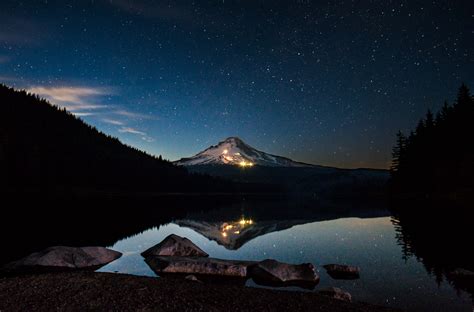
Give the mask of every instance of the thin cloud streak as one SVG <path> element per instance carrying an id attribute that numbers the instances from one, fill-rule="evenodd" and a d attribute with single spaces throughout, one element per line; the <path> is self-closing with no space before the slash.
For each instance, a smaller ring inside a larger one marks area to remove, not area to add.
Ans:
<path id="1" fill-rule="evenodd" d="M 145 136 L 146 134 L 146 133 L 131 127 L 122 127 L 117 130 L 121 133 L 127 133 L 141 135 Z"/>
<path id="2" fill-rule="evenodd" d="M 123 126 L 117 130 L 121 133 L 126 133 L 136 135 L 140 135 L 142 140 L 147 142 L 149 143 L 154 142 L 154 138 L 151 137 L 147 135 L 147 133 L 132 127 Z"/>
<path id="3" fill-rule="evenodd" d="M 144 114 L 138 113 L 133 112 L 121 109 L 120 110 L 116 110 L 112 112 L 117 115 L 119 115 L 125 117 L 136 119 L 157 119 L 156 117 Z"/>
<path id="4" fill-rule="evenodd" d="M 76 116 L 79 117 L 92 116 L 97 115 L 96 113 L 88 112 L 70 112 L 72 113 Z"/>
<path id="5" fill-rule="evenodd" d="M 107 118 L 102 118 L 101 121 L 112 125 L 116 125 L 121 126 L 125 125 L 125 123 L 121 121 L 113 119 Z"/>

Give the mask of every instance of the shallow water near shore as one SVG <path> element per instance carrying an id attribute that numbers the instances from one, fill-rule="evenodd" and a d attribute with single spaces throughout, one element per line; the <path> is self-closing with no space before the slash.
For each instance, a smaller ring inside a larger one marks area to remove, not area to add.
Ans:
<path id="1" fill-rule="evenodd" d="M 437 282 L 435 276 L 428 273 L 423 263 L 414 256 L 405 258 L 392 217 L 384 210 L 375 209 L 371 212 L 366 211 L 360 215 L 338 218 L 334 216 L 297 218 L 297 213 L 292 219 L 276 217 L 273 221 L 271 214 L 252 216 L 251 210 L 232 214 L 226 219 L 220 212 L 209 218 L 199 215 L 194 218 L 178 219 L 166 224 L 146 230 L 139 234 L 118 241 L 109 247 L 124 253 L 122 258 L 100 269 L 101 272 L 115 272 L 149 276 L 156 276 L 144 261 L 139 253 L 158 243 L 169 234 L 176 234 L 188 238 L 212 257 L 226 259 L 253 260 L 273 259 L 294 264 L 309 262 L 315 264 L 322 279 L 315 290 L 330 286 L 339 287 L 351 293 L 354 300 L 361 301 L 413 311 L 472 311 L 472 302 L 469 294 L 461 290 L 457 290 L 445 280 Z M 335 263 L 355 265 L 361 267 L 361 278 L 357 280 L 334 280 L 328 276 L 321 265 Z M 246 286 L 255 287 L 262 287 L 249 280 Z M 282 288 L 289 290 L 302 290 L 295 287 Z M 230 225 L 234 226 L 226 231 L 225 227 Z"/>

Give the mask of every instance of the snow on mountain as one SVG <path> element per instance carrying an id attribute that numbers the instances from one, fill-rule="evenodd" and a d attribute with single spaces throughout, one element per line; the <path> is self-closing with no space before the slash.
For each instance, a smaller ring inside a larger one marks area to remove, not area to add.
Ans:
<path id="1" fill-rule="evenodd" d="M 303 163 L 294 161 L 288 158 L 272 155 L 258 150 L 250 146 L 237 137 L 230 137 L 214 146 L 212 146 L 192 157 L 184 158 L 174 162 L 175 164 L 185 166 L 208 165 L 235 165 L 243 167 L 251 167 L 255 165 L 271 167 L 312 167 L 313 165 Z"/>

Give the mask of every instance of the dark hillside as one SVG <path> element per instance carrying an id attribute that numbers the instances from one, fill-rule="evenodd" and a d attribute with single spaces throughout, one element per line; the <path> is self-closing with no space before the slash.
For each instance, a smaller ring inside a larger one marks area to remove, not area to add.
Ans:
<path id="1" fill-rule="evenodd" d="M 214 178 L 191 175 L 183 168 L 175 166 L 169 162 L 152 156 L 122 143 L 116 138 L 106 135 L 65 110 L 52 105 L 45 100 L 24 91 L 17 91 L 0 84 L 0 183 L 4 189 L 15 190 L 35 189 L 48 190 L 77 189 L 92 189 L 96 191 L 141 191 L 164 192 L 211 191 L 229 190 L 230 185 Z"/>

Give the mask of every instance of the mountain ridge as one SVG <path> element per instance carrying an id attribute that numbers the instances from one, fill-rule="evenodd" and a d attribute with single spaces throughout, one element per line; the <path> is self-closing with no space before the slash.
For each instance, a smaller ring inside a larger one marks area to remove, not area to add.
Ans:
<path id="1" fill-rule="evenodd" d="M 237 136 L 231 136 L 220 142 L 207 148 L 193 156 L 182 158 L 174 162 L 174 164 L 184 166 L 213 165 L 231 165 L 243 167 L 251 167 L 255 165 L 269 167 L 315 167 L 315 165 L 299 162 L 286 157 L 270 154 L 257 149 L 249 145 Z"/>

